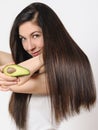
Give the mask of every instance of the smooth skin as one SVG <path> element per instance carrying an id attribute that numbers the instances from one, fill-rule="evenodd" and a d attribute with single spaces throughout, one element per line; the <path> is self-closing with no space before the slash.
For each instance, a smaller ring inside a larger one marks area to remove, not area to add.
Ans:
<path id="1" fill-rule="evenodd" d="M 23 93 L 37 94 L 41 94 L 45 95 L 48 94 L 47 91 L 47 82 L 46 78 L 45 73 L 42 56 L 42 52 L 44 44 L 43 35 L 41 28 L 37 25 L 32 22 L 34 21 L 28 21 L 30 22 L 26 22 L 21 25 L 20 24 L 19 31 L 19 36 L 22 42 L 23 47 L 33 58 L 30 59 L 26 61 L 20 63 L 19 65 L 23 66 L 29 69 L 31 73 L 30 74 L 29 76 L 24 76 L 16 78 L 17 77 L 12 77 L 6 76 L 6 75 L 2 73 L 2 68 L 6 65 L 4 64 L 9 64 L 13 63 L 13 61 L 11 55 L 8 53 L 7 53 L 0 51 L 0 70 L 1 70 L 0 75 L 0 89 L 3 91 L 7 91 L 9 90 L 14 92 Z M 39 75 L 35 76 L 31 76 L 38 70 L 39 70 Z"/>

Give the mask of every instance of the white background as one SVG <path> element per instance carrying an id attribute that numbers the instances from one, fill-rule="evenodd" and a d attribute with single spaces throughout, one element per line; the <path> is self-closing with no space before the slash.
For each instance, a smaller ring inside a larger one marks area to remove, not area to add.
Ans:
<path id="1" fill-rule="evenodd" d="M 77 43 L 84 51 L 87 55 L 91 63 L 92 68 L 95 80 L 97 91 L 98 94 L 98 46 L 98 1 L 96 0 L 39 0 L 39 2 L 43 2 L 47 4 L 55 11 L 62 21 L 66 28 L 73 38 Z M 0 50 L 10 52 L 9 45 L 9 35 L 12 24 L 14 19 L 19 12 L 26 6 L 31 3 L 36 1 L 30 0 L 15 0 L 17 1 L 12 0 L 6 1 L 8 0 L 1 0 L 0 7 Z M 61 124 L 61 130 L 98 130 L 98 99 L 94 108 L 93 108 L 91 112 L 82 111 L 80 115 L 76 116 L 73 117 L 65 121 Z M 0 92 L 0 130 L 10 130 L 10 120 L 8 112 L 8 105 L 10 94 L 10 92 Z"/>

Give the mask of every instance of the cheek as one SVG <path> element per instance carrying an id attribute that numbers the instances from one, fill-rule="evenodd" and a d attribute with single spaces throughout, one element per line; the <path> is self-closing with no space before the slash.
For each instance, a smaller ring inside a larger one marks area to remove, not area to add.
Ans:
<path id="1" fill-rule="evenodd" d="M 21 43 L 23 44 L 22 45 L 25 51 L 26 49 L 27 51 L 27 47 L 26 44 Z"/>
<path id="2" fill-rule="evenodd" d="M 44 43 L 43 38 L 40 43 L 40 48 L 43 48 L 44 47 Z"/>
<path id="3" fill-rule="evenodd" d="M 42 42 L 40 45 L 40 48 L 43 48 L 44 46 L 44 44 Z"/>

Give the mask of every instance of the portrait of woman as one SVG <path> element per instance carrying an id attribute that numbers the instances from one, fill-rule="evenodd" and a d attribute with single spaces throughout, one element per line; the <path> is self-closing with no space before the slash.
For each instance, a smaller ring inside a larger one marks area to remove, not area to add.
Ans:
<path id="1" fill-rule="evenodd" d="M 12 93 L 10 98 L 8 110 L 10 115 L 14 122 L 18 130 L 55 130 L 59 129 L 59 126 L 63 120 L 66 120 L 72 116 L 80 114 L 81 110 L 82 109 L 90 111 L 93 106 L 95 105 L 96 101 L 96 91 L 95 82 L 93 74 L 91 65 L 88 57 L 84 51 L 79 46 L 71 36 L 58 16 L 52 8 L 46 4 L 41 2 L 33 2 L 22 9 L 15 18 L 12 25 L 10 33 L 9 41 L 9 45 L 12 53 L 7 53 L 1 50 L 0 53 L 0 90 L 4 92 L 11 91 Z M 14 77 L 10 77 L 3 73 L 3 67 L 9 64 L 18 64 L 26 68 L 30 71 L 30 75 L 26 76 Z M 43 110 L 41 109 L 43 105 Z"/>

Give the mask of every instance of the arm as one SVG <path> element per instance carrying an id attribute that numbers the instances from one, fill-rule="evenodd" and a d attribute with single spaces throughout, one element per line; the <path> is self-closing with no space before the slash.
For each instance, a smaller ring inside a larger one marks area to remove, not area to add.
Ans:
<path id="1" fill-rule="evenodd" d="M 0 51 L 0 66 L 4 65 L 5 64 L 13 62 L 11 54 L 6 52 Z"/>
<path id="2" fill-rule="evenodd" d="M 44 86 L 47 86 L 43 84 L 45 84 L 45 78 L 41 78 L 44 76 L 42 76 L 43 74 L 46 75 L 44 73 L 39 75 L 39 76 L 34 77 L 36 78 L 30 78 L 30 75 L 31 77 L 34 73 L 35 72 L 38 70 L 40 70 L 40 73 L 44 72 L 43 61 L 41 54 L 40 56 L 37 56 L 21 63 L 20 64 L 20 65 L 25 67 L 29 69 L 31 73 L 29 76 L 23 76 L 18 78 L 19 80 L 17 82 L 15 81 L 12 82 L 12 79 L 10 83 L 7 79 L 6 77 L 5 81 L 4 78 L 2 82 L 0 79 L 0 82 L 2 90 L 7 90 L 11 89 L 9 90 L 20 93 L 37 93 L 35 94 L 40 93 L 46 93 L 46 87 Z M 6 76 L 7 77 L 9 78 L 10 77 Z M 3 73 L 2 76 L 4 75 Z"/>
<path id="3" fill-rule="evenodd" d="M 13 85 L 15 84 L 8 86 L 4 86 L 4 84 L 1 88 L 2 91 L 8 91 L 8 90 L 18 93 L 22 93 L 33 94 L 37 94 L 35 95 L 39 94 L 44 95 L 49 94 L 48 87 L 48 86 L 45 73 L 41 73 L 43 74 L 40 74 L 34 77 L 31 77 L 28 81 L 23 84 L 20 84 L 18 81 L 17 84 Z"/>
<path id="4" fill-rule="evenodd" d="M 4 65 L 9 63 L 13 63 L 12 57 L 11 54 L 3 51 L 0 51 L 0 90 L 9 90 L 7 89 L 3 89 L 2 86 L 3 85 L 8 85 L 8 86 L 13 84 L 13 85 L 17 83 L 16 79 L 17 81 L 17 78 L 15 77 L 9 77 L 4 74 L 1 72 L 3 67 L 4 67 Z"/>
<path id="5" fill-rule="evenodd" d="M 14 92 L 19 93 L 23 93 L 36 94 L 36 95 L 39 94 L 45 95 L 48 94 L 47 79 L 46 81 L 45 73 L 44 73 L 42 74 L 41 74 L 33 78 L 31 78 L 26 82 L 24 84 L 20 85 L 19 84 L 10 86 L 9 89 Z"/>
<path id="6" fill-rule="evenodd" d="M 35 57 L 20 63 L 19 65 L 20 65 L 28 69 L 29 71 L 30 69 L 30 75 L 27 76 L 23 76 L 17 78 L 19 79 L 18 82 L 19 80 L 18 84 L 21 85 L 25 83 L 29 78 L 33 76 L 33 75 L 36 71 L 40 71 L 38 72 L 40 73 L 44 72 L 44 68 L 42 55 L 39 55 Z"/>
<path id="7" fill-rule="evenodd" d="M 40 69 L 43 65 L 43 60 L 42 55 L 39 55 L 35 57 L 20 63 L 19 65 L 20 65 L 28 69 L 29 71 L 30 69 L 30 75 L 33 75 L 37 70 L 41 70 Z"/>
<path id="8" fill-rule="evenodd" d="M 35 57 L 20 63 L 19 65 L 23 66 L 29 69 L 31 73 L 31 75 L 43 65 L 43 62 L 42 55 L 37 56 Z M 13 63 L 12 57 L 11 54 L 10 54 L 6 52 L 0 51 L 0 66 L 2 66 L 8 64 Z M 2 67 L 1 68 L 2 70 Z"/>
<path id="9" fill-rule="evenodd" d="M 19 83 L 18 85 L 18 83 L 14 85 L 10 85 L 9 88 L 6 88 L 6 86 L 4 86 L 0 89 L 3 91 L 8 91 L 9 90 L 13 92 L 20 93 L 34 94 L 39 95 L 49 95 L 48 86 L 47 81 L 45 75 L 45 73 L 43 73 L 37 76 L 38 77 L 31 78 L 26 82 L 25 83 L 20 85 Z"/>

